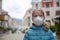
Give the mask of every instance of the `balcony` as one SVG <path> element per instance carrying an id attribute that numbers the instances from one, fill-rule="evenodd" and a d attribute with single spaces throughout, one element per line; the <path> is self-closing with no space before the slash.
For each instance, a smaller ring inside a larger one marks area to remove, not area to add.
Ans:
<path id="1" fill-rule="evenodd" d="M 52 2 L 54 0 L 43 0 L 43 2 Z"/>
<path id="2" fill-rule="evenodd" d="M 32 2 L 41 2 L 41 0 L 32 0 Z"/>
<path id="3" fill-rule="evenodd" d="M 2 15 L 0 15 L 0 20 L 3 21 L 4 20 L 4 16 Z"/>
<path id="4" fill-rule="evenodd" d="M 0 15 L 0 21 L 8 20 L 8 15 Z"/>

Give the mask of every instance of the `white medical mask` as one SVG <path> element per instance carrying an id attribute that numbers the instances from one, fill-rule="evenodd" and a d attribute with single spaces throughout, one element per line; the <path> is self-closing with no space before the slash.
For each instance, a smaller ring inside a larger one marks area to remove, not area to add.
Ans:
<path id="1" fill-rule="evenodd" d="M 38 16 L 34 18 L 34 24 L 38 26 L 42 25 L 44 21 L 44 18 L 43 18 L 39 16 Z"/>

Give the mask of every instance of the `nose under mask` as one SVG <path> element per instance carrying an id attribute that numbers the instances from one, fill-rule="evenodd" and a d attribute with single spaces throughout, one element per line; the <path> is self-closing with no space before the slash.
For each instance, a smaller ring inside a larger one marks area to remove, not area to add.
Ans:
<path id="1" fill-rule="evenodd" d="M 34 18 L 34 24 L 38 26 L 42 25 L 44 21 L 44 18 L 43 18 L 39 16 L 38 16 Z"/>

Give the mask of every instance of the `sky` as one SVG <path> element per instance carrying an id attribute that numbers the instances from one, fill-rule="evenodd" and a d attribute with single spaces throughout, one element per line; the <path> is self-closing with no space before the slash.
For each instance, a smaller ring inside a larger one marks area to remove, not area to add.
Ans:
<path id="1" fill-rule="evenodd" d="M 31 0 L 3 0 L 2 3 L 2 9 L 8 12 L 9 15 L 13 18 L 15 18 L 22 19 L 25 14 L 27 9 L 30 8 L 31 8 Z"/>

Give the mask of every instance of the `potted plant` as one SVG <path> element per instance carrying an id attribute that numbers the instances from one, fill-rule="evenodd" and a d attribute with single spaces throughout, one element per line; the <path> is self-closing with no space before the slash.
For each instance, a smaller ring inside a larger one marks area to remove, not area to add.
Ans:
<path id="1" fill-rule="evenodd" d="M 57 26 L 53 25 L 51 25 L 50 28 L 53 33 L 54 36 L 56 36 L 57 28 Z"/>

